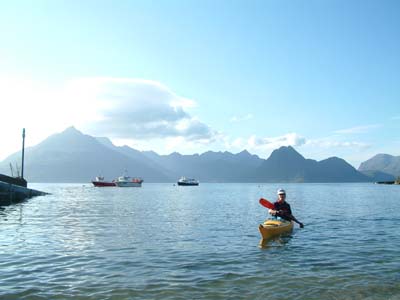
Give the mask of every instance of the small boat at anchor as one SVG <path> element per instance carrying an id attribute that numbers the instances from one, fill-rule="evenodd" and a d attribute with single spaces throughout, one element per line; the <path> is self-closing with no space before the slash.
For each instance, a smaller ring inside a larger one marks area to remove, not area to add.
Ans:
<path id="1" fill-rule="evenodd" d="M 104 177 L 100 176 L 97 176 L 92 182 L 95 187 L 115 187 L 116 185 L 114 179 L 112 182 L 106 181 L 105 182 Z"/>
<path id="2" fill-rule="evenodd" d="M 180 186 L 197 186 L 199 185 L 199 181 L 198 181 L 194 179 L 183 177 L 182 177 L 178 180 L 177 184 Z"/>
<path id="3" fill-rule="evenodd" d="M 115 185 L 119 187 L 141 187 L 143 180 L 142 178 L 138 177 L 132 177 L 125 175 L 118 177 L 115 181 Z"/>

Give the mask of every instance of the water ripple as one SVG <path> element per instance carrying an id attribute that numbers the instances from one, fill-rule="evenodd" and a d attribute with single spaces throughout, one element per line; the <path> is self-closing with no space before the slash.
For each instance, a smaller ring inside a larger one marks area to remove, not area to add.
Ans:
<path id="1" fill-rule="evenodd" d="M 43 185 L 36 188 L 52 192 L 50 196 L 34 198 L 24 203 L 0 210 L 1 241 L 0 246 L 0 281 L 0 299 L 275 299 L 400 299 L 400 261 L 398 253 L 400 242 L 399 224 L 400 192 L 392 187 L 377 187 L 366 184 L 291 184 L 287 185 L 288 199 L 297 217 L 307 225 L 304 229 L 295 228 L 292 234 L 272 240 L 265 248 L 258 248 L 259 236 L 256 226 L 266 218 L 266 210 L 258 205 L 257 201 L 262 195 L 270 199 L 276 185 L 234 184 L 203 184 L 195 189 L 185 189 L 164 184 L 146 184 L 140 189 L 101 189 L 72 184 L 68 185 Z M 383 215 L 376 215 L 374 207 L 383 190 L 385 189 L 385 206 L 392 208 Z"/>

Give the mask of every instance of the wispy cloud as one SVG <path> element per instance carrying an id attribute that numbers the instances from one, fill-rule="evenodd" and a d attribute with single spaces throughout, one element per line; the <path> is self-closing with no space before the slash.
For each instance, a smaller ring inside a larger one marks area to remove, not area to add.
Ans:
<path id="1" fill-rule="evenodd" d="M 7 99 L 7 110 L 10 114 L 4 114 L 0 120 L 0 135 L 8 142 L 0 150 L 0 159 L 20 149 L 20 141 L 14 137 L 20 135 L 20 128 L 15 125 L 16 120 L 24 120 L 23 125 L 28 131 L 27 147 L 36 144 L 55 132 L 63 130 L 67 127 L 73 125 L 84 132 L 96 136 L 106 136 L 119 145 L 127 144 L 142 149 L 153 149 L 161 152 L 168 150 L 185 152 L 205 150 L 223 139 L 222 134 L 194 115 L 190 110 L 198 105 L 195 100 L 179 95 L 166 86 L 159 82 L 141 79 L 123 78 L 84 78 L 71 80 L 55 86 L 28 78 L 14 78 L 10 76 L 0 77 L 0 95 L 2 99 Z"/>
<path id="2" fill-rule="evenodd" d="M 268 152 L 282 146 L 287 146 L 300 147 L 306 143 L 306 139 L 300 135 L 296 133 L 289 133 L 284 135 L 275 137 L 257 137 L 255 134 L 247 138 L 243 137 L 238 137 L 234 138 L 227 136 L 222 137 L 224 146 L 228 150 L 232 149 L 241 150 L 245 149 L 252 150 L 258 153 Z"/>
<path id="3" fill-rule="evenodd" d="M 395 120 L 400 120 L 400 115 L 396 115 L 398 116 L 394 116 L 390 119 Z"/>
<path id="4" fill-rule="evenodd" d="M 235 116 L 231 117 L 230 122 L 241 122 L 249 120 L 253 118 L 253 115 L 249 113 L 249 114 L 239 116 Z"/>
<path id="5" fill-rule="evenodd" d="M 371 147 L 371 145 L 369 144 L 364 143 L 355 141 L 338 141 L 331 138 L 323 138 L 321 139 L 316 139 L 308 140 L 306 143 L 307 146 L 322 148 L 352 148 L 365 149 Z"/>
<path id="6" fill-rule="evenodd" d="M 85 89 L 85 97 L 94 104 L 93 108 L 97 113 L 98 118 L 87 124 L 88 130 L 93 134 L 104 135 L 114 138 L 125 139 L 130 138 L 138 140 L 143 139 L 149 139 L 181 137 L 189 141 L 210 141 L 218 134 L 206 124 L 188 113 L 187 108 L 196 107 L 196 102 L 178 95 L 159 82 L 139 79 L 113 78 L 90 78 L 77 81 L 71 85 L 71 89 L 79 92 Z"/>
<path id="7" fill-rule="evenodd" d="M 283 146 L 301 146 L 305 144 L 306 143 L 306 139 L 296 133 L 289 133 L 284 135 L 276 137 L 272 137 L 258 138 L 254 136 L 250 137 L 249 141 L 248 139 L 248 144 L 252 147 L 258 147 L 277 148 Z"/>
<path id="8" fill-rule="evenodd" d="M 350 134 L 365 133 L 369 132 L 374 129 L 379 128 L 383 126 L 382 124 L 374 124 L 370 125 L 359 126 L 343 129 L 334 131 L 335 134 Z"/>
<path id="9" fill-rule="evenodd" d="M 297 148 L 302 147 L 302 151 L 314 153 L 325 153 L 327 157 L 335 154 L 336 153 L 358 152 L 363 151 L 372 147 L 372 145 L 358 141 L 345 141 L 338 135 L 314 139 L 309 139 L 297 133 L 288 133 L 283 135 L 274 137 L 258 137 L 254 135 L 248 138 L 238 137 L 239 138 L 224 137 L 224 147 L 231 151 L 239 151 L 246 149 L 263 157 L 265 157 L 274 150 L 282 146 L 291 146 Z"/>
<path id="10" fill-rule="evenodd" d="M 77 101 L 73 98 L 65 97 L 63 88 L 50 86 L 48 83 L 42 82 L 25 77 L 7 76 L 0 76 L 0 98 L 5 101 L 3 109 L 4 111 L 0 119 L 0 136 L 8 143 L 3 143 L 0 152 L 0 160 L 7 155 L 20 149 L 20 141 L 14 137 L 21 135 L 20 132 L 22 126 L 27 129 L 27 133 L 26 146 L 31 146 L 41 141 L 53 133 L 64 129 L 72 124 L 77 125 L 77 119 L 90 118 L 92 111 L 89 107 L 86 110 L 86 101 Z"/>

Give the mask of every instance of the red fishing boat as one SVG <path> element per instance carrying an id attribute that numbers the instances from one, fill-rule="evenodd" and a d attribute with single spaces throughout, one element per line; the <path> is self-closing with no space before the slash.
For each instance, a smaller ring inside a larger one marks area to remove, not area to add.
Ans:
<path id="1" fill-rule="evenodd" d="M 92 182 L 95 187 L 109 187 L 116 186 L 115 182 L 113 180 L 112 182 L 106 181 L 105 182 L 104 177 L 100 176 L 97 176 Z"/>

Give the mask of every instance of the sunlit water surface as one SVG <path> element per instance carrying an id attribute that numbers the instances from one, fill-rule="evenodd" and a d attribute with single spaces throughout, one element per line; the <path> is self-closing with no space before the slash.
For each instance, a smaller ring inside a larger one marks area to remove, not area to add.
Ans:
<path id="1" fill-rule="evenodd" d="M 365 184 L 203 184 L 197 187 L 179 187 L 172 184 L 156 184 L 144 183 L 142 188 L 96 188 L 86 184 L 34 184 L 30 187 L 52 192 L 50 196 L 33 198 L 21 204 L 0 209 L 0 299 L 400 299 L 400 186 Z M 270 242 L 266 248 L 260 248 L 258 226 L 267 216 L 266 209 L 257 203 L 260 196 L 273 200 L 278 187 L 284 187 L 288 194 L 287 200 L 297 218 L 306 224 L 304 229 L 295 228 L 292 234 Z"/>

